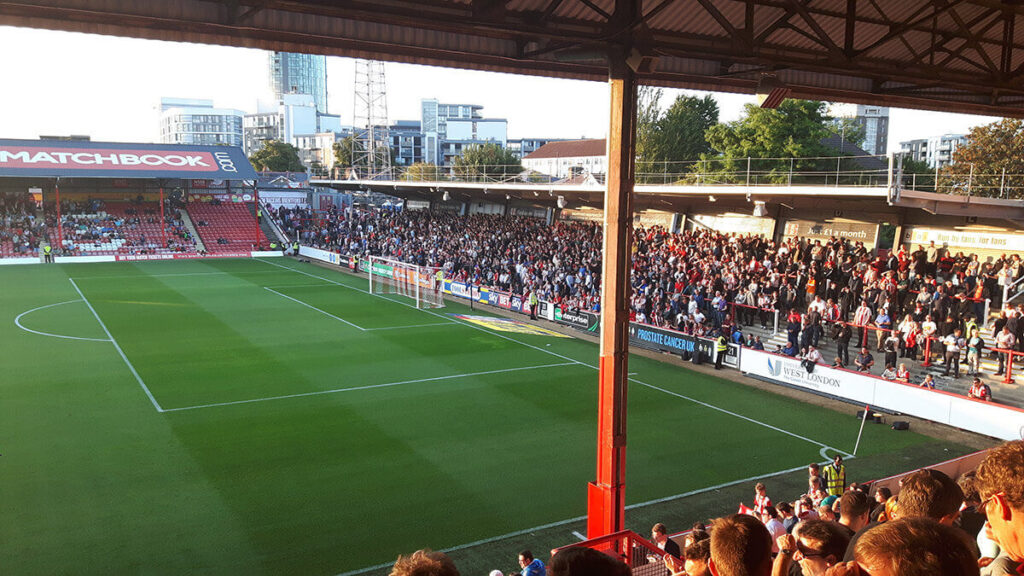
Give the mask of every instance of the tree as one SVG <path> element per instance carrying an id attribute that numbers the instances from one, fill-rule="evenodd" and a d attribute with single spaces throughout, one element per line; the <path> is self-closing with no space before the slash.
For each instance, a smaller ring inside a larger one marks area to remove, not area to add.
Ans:
<path id="1" fill-rule="evenodd" d="M 664 113 L 658 112 L 653 126 L 644 129 L 648 132 L 643 150 L 638 149 L 638 159 L 637 174 L 642 180 L 655 180 L 665 178 L 661 175 L 688 171 L 689 167 L 684 167 L 682 163 L 697 160 L 711 149 L 705 136 L 708 129 L 718 123 L 719 108 L 715 99 L 709 95 L 702 97 L 680 95 Z"/>
<path id="2" fill-rule="evenodd" d="M 432 182 L 442 180 L 442 173 L 439 167 L 432 163 L 416 162 L 409 166 L 403 175 L 403 179 L 410 181 L 427 182 Z"/>
<path id="3" fill-rule="evenodd" d="M 453 163 L 453 171 L 455 175 L 463 179 L 478 180 L 506 180 L 519 175 L 523 170 L 520 160 L 511 152 L 494 143 L 488 143 L 480 145 L 471 145 L 464 148 L 461 156 L 457 157 Z"/>
<path id="4" fill-rule="evenodd" d="M 828 166 L 819 157 L 836 156 L 839 152 L 826 146 L 822 141 L 832 133 L 824 102 L 787 99 L 777 109 L 764 109 L 752 104 L 745 105 L 744 116 L 735 121 L 712 126 L 707 132 L 706 137 L 712 149 L 718 152 L 717 156 L 705 155 L 703 165 L 695 168 L 706 174 L 710 172 L 717 181 L 732 182 L 746 181 L 748 175 L 748 158 L 753 159 L 749 163 L 750 182 L 786 182 L 791 176 L 791 172 L 835 170 L 835 165 Z"/>
<path id="5" fill-rule="evenodd" d="M 918 190 L 935 192 L 935 170 L 928 166 L 927 162 L 912 159 L 909 155 L 903 155 L 901 159 L 901 168 L 903 177 L 902 182 L 902 186 Z"/>
<path id="6" fill-rule="evenodd" d="M 994 197 L 1004 196 L 1010 198 L 1024 198 L 1024 120 L 1008 118 L 972 128 L 968 135 L 965 144 L 957 148 L 953 155 L 953 163 L 941 169 L 939 174 L 938 191 L 959 194 L 967 194 L 969 188 L 971 195 Z"/>
<path id="7" fill-rule="evenodd" d="M 299 159 L 297 147 L 275 140 L 263 141 L 262 147 L 253 154 L 249 159 L 255 169 L 259 171 L 267 170 L 277 172 L 305 172 L 306 168 Z"/>
<path id="8" fill-rule="evenodd" d="M 358 140 L 355 135 L 349 135 L 340 141 L 334 143 L 333 148 L 336 165 L 340 166 L 344 168 L 354 167 L 359 156 L 363 149 L 361 144 Z M 365 162 L 361 160 L 360 164 L 365 166 Z"/>

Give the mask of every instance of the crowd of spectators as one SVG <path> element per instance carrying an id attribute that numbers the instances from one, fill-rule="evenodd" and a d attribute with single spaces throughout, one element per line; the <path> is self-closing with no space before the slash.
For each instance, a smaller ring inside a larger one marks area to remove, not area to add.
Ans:
<path id="1" fill-rule="evenodd" d="M 37 255 L 40 243 L 46 240 L 46 221 L 38 215 L 35 201 L 28 192 L 5 192 L 0 194 L 0 245 L 9 245 L 10 255 L 16 257 L 29 257 Z"/>
<path id="2" fill-rule="evenodd" d="M 682 546 L 667 537 L 665 527 L 659 523 L 652 529 L 651 544 L 662 550 L 664 563 L 670 576 L 925 576 L 1010 576 L 1024 573 L 1024 441 L 1012 441 L 990 451 L 976 470 L 961 475 L 957 481 L 937 469 L 921 469 L 901 477 L 897 494 L 882 485 L 872 492 L 867 485 L 849 484 L 833 482 L 835 462 L 824 470 L 815 465 L 809 466 L 807 492 L 794 500 L 773 504 L 762 484 L 756 485 L 755 508 L 741 507 L 740 513 L 697 524 L 682 539 Z M 661 561 L 658 556 L 633 554 L 622 556 L 602 553 L 581 545 L 555 550 L 547 566 L 528 551 L 519 553 L 519 569 L 504 576 L 625 576 L 632 573 L 626 559 L 634 566 Z M 459 576 L 455 563 L 444 553 L 421 550 L 409 556 L 399 556 L 390 576 Z M 500 570 L 490 576 L 503 576 Z"/>
<path id="3" fill-rule="evenodd" d="M 932 243 L 909 250 L 903 246 L 884 255 L 874 255 L 862 243 L 834 237 L 823 241 L 792 237 L 779 243 L 754 235 L 726 234 L 704 228 L 675 233 L 656 226 L 633 230 L 630 313 L 632 320 L 699 336 L 726 334 L 738 344 L 764 346 L 736 333 L 742 326 L 774 327 L 776 313 L 786 332 L 788 344 L 775 351 L 824 363 L 817 350 L 826 336 L 838 346 L 835 365 L 852 368 L 849 347 L 872 349 L 885 355 L 879 367 L 891 365 L 894 375 L 899 358 L 937 360 L 959 377 L 961 358 L 969 375 L 977 375 L 984 348 L 1015 349 L 1024 336 L 1024 308 L 1007 309 L 986 343 L 986 300 L 1000 301 L 1003 287 L 1024 275 L 1024 267 L 1018 253 L 984 260 L 973 254 L 956 253 Z M 421 265 L 444 266 L 449 277 L 521 294 L 535 291 L 540 298 L 568 308 L 599 311 L 601 264 L 601 225 L 589 222 L 556 222 L 550 225 L 539 219 L 482 215 L 462 216 L 424 211 L 354 210 L 348 212 L 281 207 L 272 211 L 287 235 L 311 246 L 357 256 L 385 256 Z"/>

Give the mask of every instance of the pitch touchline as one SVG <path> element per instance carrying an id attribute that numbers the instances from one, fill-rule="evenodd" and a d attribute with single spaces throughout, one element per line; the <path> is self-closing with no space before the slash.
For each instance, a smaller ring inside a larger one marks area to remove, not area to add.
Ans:
<path id="1" fill-rule="evenodd" d="M 172 412 L 252 403 L 313 396 L 397 386 L 408 384 L 438 381 L 471 377 L 502 373 L 566 366 L 576 364 L 571 362 L 535 366 L 521 367 L 444 376 L 409 380 L 354 387 L 317 391 L 251 399 L 165 409 L 164 412 Z"/>
<path id="2" fill-rule="evenodd" d="M 20 328 L 25 331 L 39 335 L 65 339 L 84 341 L 108 342 L 112 341 L 104 338 L 90 338 L 48 333 L 30 329 L 20 323 L 23 317 L 36 311 L 58 306 L 76 302 L 80 302 L 83 300 L 77 299 L 42 306 L 23 312 L 16 317 L 14 322 Z"/>
<path id="3" fill-rule="evenodd" d="M 810 443 L 825 449 L 829 449 L 848 457 L 852 455 L 828 445 L 749 417 L 700 401 L 688 396 L 667 390 L 632 378 L 628 379 L 632 382 L 671 395 L 744 420 Z M 597 370 L 597 367 L 527 343 L 473 324 L 450 319 L 442 315 L 426 309 L 417 309 L 426 313 L 481 331 L 559 358 Z M 271 262 L 261 260 L 265 263 L 350 289 L 365 293 L 370 293 L 354 287 L 303 271 Z M 405 304 L 401 302 L 395 302 L 401 304 Z"/>
<path id="4" fill-rule="evenodd" d="M 625 510 L 630 510 L 701 494 L 753 481 L 771 478 L 806 469 L 806 464 L 764 475 L 753 476 L 670 496 L 633 504 L 626 506 Z M 588 516 L 578 516 L 572 518 L 487 538 L 441 550 L 445 554 L 477 546 L 484 545 L 510 538 L 586 520 Z M 392 566 L 394 562 L 390 562 L 342 573 L 336 576 L 354 576 L 375 570 L 383 569 Z"/>
<path id="5" fill-rule="evenodd" d="M 94 308 L 77 285 L 74 279 L 69 278 L 69 280 L 78 294 L 88 307 L 127 366 L 155 408 L 159 412 L 164 412 L 164 410 L 159 404 L 140 376 L 137 371 L 128 358 Z"/>

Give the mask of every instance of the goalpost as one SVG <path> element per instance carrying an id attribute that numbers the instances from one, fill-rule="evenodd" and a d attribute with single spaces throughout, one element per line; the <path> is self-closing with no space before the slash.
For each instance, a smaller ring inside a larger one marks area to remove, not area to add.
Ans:
<path id="1" fill-rule="evenodd" d="M 419 266 L 388 258 L 372 256 L 369 259 L 369 293 L 374 294 L 397 294 L 413 299 L 417 308 L 439 308 L 444 307 L 442 284 L 437 278 L 440 267 Z"/>

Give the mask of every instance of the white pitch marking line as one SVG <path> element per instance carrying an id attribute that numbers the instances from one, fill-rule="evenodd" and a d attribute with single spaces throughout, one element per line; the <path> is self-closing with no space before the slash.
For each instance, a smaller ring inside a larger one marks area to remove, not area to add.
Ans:
<path id="1" fill-rule="evenodd" d="M 585 536 L 578 531 L 572 531 L 572 533 L 571 534 L 579 540 L 581 541 L 585 541 L 587 540 L 586 536 Z"/>
<path id="2" fill-rule="evenodd" d="M 318 312 L 331 318 L 346 324 L 359 330 L 364 332 L 368 330 L 351 322 L 309 304 L 265 286 L 264 289 L 292 301 Z"/>
<path id="3" fill-rule="evenodd" d="M 847 456 L 852 456 L 833 447 L 752 418 L 721 408 L 711 404 L 631 378 L 631 382 L 683 399 L 744 420 L 749 422 L 808 442 L 822 448 L 827 448 Z M 476 325 L 456 320 L 451 320 L 455 323 L 485 332 L 494 336 L 508 340 L 550 355 L 597 370 L 597 366 L 585 363 L 527 343 Z M 354 290 L 366 293 L 366 291 L 316 275 L 275 263 L 264 261 L 268 264 L 328 282 Z M 430 310 L 419 309 L 423 312 L 444 319 L 449 319 Z"/>
<path id="4" fill-rule="evenodd" d="M 69 278 L 69 280 L 81 298 L 86 304 L 97 320 L 115 348 L 157 411 L 161 413 L 165 411 L 159 404 L 139 374 L 100 317 L 94 308 L 77 285 L 73 278 Z"/>
<path id="5" fill-rule="evenodd" d="M 65 339 L 84 341 L 107 342 L 112 341 L 108 339 L 81 337 L 48 333 L 35 330 L 28 328 L 21 324 L 21 319 L 25 316 L 39 310 L 76 302 L 80 302 L 83 300 L 77 299 L 38 307 L 19 314 L 15 319 L 15 324 L 20 328 L 25 331 L 39 335 Z"/>
<path id="6" fill-rule="evenodd" d="M 472 377 L 486 375 L 573 365 L 575 363 L 556 363 L 546 365 L 522 367 L 504 369 L 452 375 L 377 384 L 355 387 L 318 391 L 309 392 L 278 396 L 251 399 L 165 409 L 164 412 L 172 412 L 252 403 L 330 394 L 388 387 L 410 384 Z"/>
<path id="7" fill-rule="evenodd" d="M 631 510 L 682 498 L 706 493 L 750 482 L 756 480 L 767 479 L 806 469 L 806 465 L 803 465 L 763 475 L 753 476 L 679 494 L 647 501 L 626 506 L 625 510 Z M 441 550 L 441 552 L 449 553 L 510 538 L 586 520 L 588 516 L 579 516 L 572 518 L 483 539 Z M 336 576 L 354 576 L 375 570 L 386 568 L 392 566 L 394 562 L 390 562 L 342 573 Z"/>
<path id="8" fill-rule="evenodd" d="M 456 324 L 456 322 L 441 322 L 439 323 L 432 323 L 422 324 L 403 326 L 381 327 L 377 328 L 370 328 L 364 329 L 368 331 L 393 330 L 398 329 L 415 328 L 437 326 L 444 326 L 449 325 Z"/>

